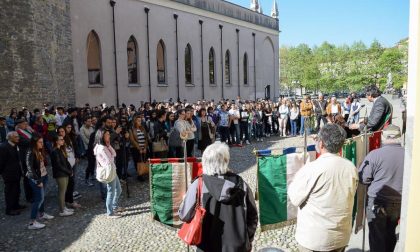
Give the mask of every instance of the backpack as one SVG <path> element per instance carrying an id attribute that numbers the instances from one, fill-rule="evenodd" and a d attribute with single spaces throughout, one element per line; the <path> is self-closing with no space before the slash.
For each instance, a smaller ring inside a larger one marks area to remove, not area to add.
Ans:
<path id="1" fill-rule="evenodd" d="M 182 147 L 182 140 L 180 136 L 180 132 L 177 130 L 175 126 L 173 126 L 169 134 L 168 145 L 171 147 Z"/>

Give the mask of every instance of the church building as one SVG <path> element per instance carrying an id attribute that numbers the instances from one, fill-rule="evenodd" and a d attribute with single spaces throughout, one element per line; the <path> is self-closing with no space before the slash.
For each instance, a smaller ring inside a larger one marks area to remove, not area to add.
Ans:
<path id="1" fill-rule="evenodd" d="M 277 4 L 274 0 L 270 16 L 263 14 L 258 0 L 251 0 L 250 9 L 222 0 L 48 0 L 44 1 L 28 0 L 26 6 L 31 12 L 17 13 L 22 10 L 12 1 L 2 12 L 16 13 L 5 26 L 7 30 L 15 30 L 16 34 L 13 40 L 13 34 L 0 34 L 9 41 L 3 49 L 6 56 L 10 56 L 0 67 L 9 68 L 10 72 L 4 76 L 9 90 L 1 89 L 0 99 L 8 98 L 6 106 L 16 103 L 28 106 L 32 104 L 39 107 L 41 102 L 48 102 L 55 105 L 74 105 L 81 106 L 87 103 L 95 105 L 105 102 L 110 105 L 133 104 L 138 105 L 140 101 L 186 100 L 191 101 L 227 98 L 233 99 L 239 96 L 243 99 L 272 98 L 278 97 L 279 83 L 279 25 Z M 27 44 L 34 47 L 31 55 L 18 54 L 15 49 L 19 47 L 25 40 L 29 40 Z M 14 23 L 13 18 L 25 18 L 30 20 L 22 27 Z M 21 101 L 22 97 L 32 95 L 34 99 Z M 25 25 L 30 26 L 32 20 L 34 29 L 25 29 Z M 24 36 L 20 33 L 26 31 L 29 35 Z"/>

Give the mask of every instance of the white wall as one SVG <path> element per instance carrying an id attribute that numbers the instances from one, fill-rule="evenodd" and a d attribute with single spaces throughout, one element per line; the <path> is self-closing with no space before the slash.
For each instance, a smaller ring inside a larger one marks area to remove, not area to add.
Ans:
<path id="1" fill-rule="evenodd" d="M 179 87 L 180 99 L 186 99 L 192 101 L 202 98 L 201 45 L 199 20 L 203 20 L 204 91 L 205 99 L 220 99 L 222 94 L 222 72 L 224 68 L 224 60 L 225 52 L 229 49 L 231 57 L 231 85 L 223 84 L 224 98 L 237 98 L 239 84 L 241 96 L 246 99 L 254 99 L 254 62 L 253 37 L 251 33 L 255 33 L 256 45 L 257 97 L 263 97 L 265 84 L 271 83 L 271 98 L 279 91 L 277 86 L 274 91 L 274 85 L 278 85 L 278 32 L 249 23 L 210 13 L 191 7 L 186 7 L 181 4 L 169 1 L 176 9 L 141 1 L 125 0 L 119 0 L 115 7 L 118 78 L 120 103 L 133 104 L 138 105 L 140 100 L 149 101 L 149 91 L 147 51 L 146 16 L 144 6 L 150 8 L 149 16 L 150 48 L 150 62 L 152 99 L 159 101 L 171 98 L 176 100 L 177 94 L 176 49 L 174 13 L 178 14 Z M 108 1 L 98 0 L 71 0 L 73 51 L 77 106 L 88 102 L 93 105 L 105 102 L 115 105 L 116 97 L 113 45 L 112 9 Z M 102 87 L 89 87 L 87 78 L 86 55 L 86 41 L 88 33 L 92 28 L 96 31 L 101 42 L 102 62 Z M 126 42 L 132 34 L 138 42 L 139 85 L 128 85 Z M 166 52 L 166 85 L 158 85 L 156 69 L 156 49 L 159 39 L 164 40 Z M 193 55 L 192 65 L 193 75 L 193 85 L 186 85 L 184 69 L 184 51 L 187 43 L 191 44 Z M 216 85 L 209 85 L 208 57 L 211 46 L 215 49 Z M 248 55 L 248 85 L 243 84 L 243 56 L 246 51 Z M 221 56 L 219 23 L 223 25 L 223 59 Z M 238 69 L 237 36 L 235 29 L 239 29 L 240 48 L 239 53 L 240 60 Z M 184 7 L 178 9 L 177 4 Z"/>

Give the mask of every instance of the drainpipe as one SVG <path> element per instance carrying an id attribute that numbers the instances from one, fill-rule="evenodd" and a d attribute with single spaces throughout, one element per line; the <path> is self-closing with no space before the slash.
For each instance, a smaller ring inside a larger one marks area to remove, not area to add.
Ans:
<path id="1" fill-rule="evenodd" d="M 223 101 L 224 99 L 224 76 L 223 59 L 223 30 L 223 25 L 219 24 L 220 33 L 220 37 L 221 53 L 221 63 L 222 81 L 221 85 L 222 83 L 221 89 L 222 87 L 221 93 Z"/>
<path id="2" fill-rule="evenodd" d="M 151 83 L 151 76 L 150 59 L 150 45 L 149 28 L 149 13 L 150 9 L 147 7 L 145 7 L 144 10 L 146 14 L 147 20 L 146 24 L 147 34 L 147 50 L 148 68 L 148 76 L 149 94 L 149 101 L 151 104 L 152 100 Z"/>
<path id="3" fill-rule="evenodd" d="M 254 60 L 254 100 L 257 100 L 257 91 L 256 74 L 256 48 L 255 33 L 252 33 L 253 39 L 253 45 L 254 57 L 253 62 Z"/>
<path id="4" fill-rule="evenodd" d="M 238 73 L 238 95 L 240 98 L 240 54 L 239 56 L 240 52 L 240 50 L 239 46 L 240 48 L 239 37 L 239 31 L 241 30 L 237 29 L 236 28 L 237 40 L 237 57 Z"/>
<path id="5" fill-rule="evenodd" d="M 110 0 L 110 4 L 112 8 L 112 13 L 113 31 L 114 49 L 114 59 L 115 77 L 116 95 L 116 101 L 117 109 L 119 106 L 119 93 L 118 76 L 117 63 L 116 38 L 115 19 L 115 7 L 116 1 L 114 0 Z"/>
<path id="6" fill-rule="evenodd" d="M 177 14 L 173 14 L 173 16 L 175 20 L 175 25 L 176 31 L 175 29 L 176 37 L 176 60 L 177 78 L 177 101 L 180 101 L 180 93 L 179 76 L 179 59 L 178 42 L 178 21 L 177 23 L 178 16 Z"/>
<path id="7" fill-rule="evenodd" d="M 201 48 L 201 64 L 202 88 L 202 97 L 203 101 L 205 99 L 204 80 L 204 62 L 203 45 L 203 20 L 199 20 L 200 28 Z"/>

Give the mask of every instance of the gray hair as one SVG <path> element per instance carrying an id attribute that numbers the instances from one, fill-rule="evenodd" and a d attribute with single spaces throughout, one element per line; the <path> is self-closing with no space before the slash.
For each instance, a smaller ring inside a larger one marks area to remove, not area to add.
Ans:
<path id="1" fill-rule="evenodd" d="M 7 134 L 6 139 L 9 141 L 13 135 L 17 135 L 19 134 L 15 131 L 11 131 Z"/>
<path id="2" fill-rule="evenodd" d="M 338 153 L 342 147 L 346 139 L 347 134 L 346 133 L 344 129 L 340 126 L 336 124 L 326 124 L 320 131 L 318 135 L 320 139 L 323 143 L 326 149 L 329 153 Z"/>
<path id="3" fill-rule="evenodd" d="M 383 136 L 381 136 L 381 143 L 382 145 L 393 144 L 401 144 L 401 137 L 395 138 L 387 138 Z"/>
<path id="4" fill-rule="evenodd" d="M 220 175 L 228 173 L 228 166 L 230 158 L 229 147 L 224 143 L 217 142 L 210 145 L 206 148 L 203 154 L 202 159 L 203 173 L 207 175 L 213 175 L 218 174 Z"/>

